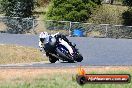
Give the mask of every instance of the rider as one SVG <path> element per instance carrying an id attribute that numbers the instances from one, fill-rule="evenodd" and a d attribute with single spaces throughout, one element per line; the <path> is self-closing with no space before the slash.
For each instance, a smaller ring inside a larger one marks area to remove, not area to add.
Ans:
<path id="1" fill-rule="evenodd" d="M 39 43 L 40 51 L 42 51 L 44 47 L 44 41 L 47 36 L 48 38 L 48 33 L 46 32 L 41 32 L 39 35 Z"/>
<path id="2" fill-rule="evenodd" d="M 67 44 L 68 43 L 69 45 L 72 45 L 71 42 L 69 42 L 69 40 L 66 38 L 67 37 L 59 33 L 59 32 L 55 34 L 52 34 L 50 35 L 50 34 L 48 34 L 47 32 L 41 32 L 39 36 L 39 47 L 40 47 L 40 51 L 42 51 L 44 49 L 45 51 L 55 51 L 53 49 L 55 46 L 57 39 L 58 39 L 60 38 L 63 39 L 63 40 L 58 40 L 61 41 L 61 43 L 62 43 L 67 46 L 67 48 L 69 48 L 69 50 L 71 50 L 68 46 Z M 63 40 L 65 40 L 63 41 Z M 66 43 L 66 42 L 68 42 Z M 71 53 L 73 53 L 71 52 Z"/>
<path id="3" fill-rule="evenodd" d="M 39 36 L 39 44 L 40 50 L 41 52 L 44 48 L 44 50 L 50 50 L 48 49 L 53 50 L 52 48 L 56 47 L 54 46 L 56 42 L 56 37 L 55 36 L 59 35 L 59 32 L 55 34 L 51 34 L 51 35 L 46 32 L 41 32 Z"/>

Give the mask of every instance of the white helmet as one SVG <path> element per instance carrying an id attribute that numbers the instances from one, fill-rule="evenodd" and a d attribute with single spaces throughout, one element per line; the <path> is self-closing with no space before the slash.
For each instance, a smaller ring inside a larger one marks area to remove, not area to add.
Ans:
<path id="1" fill-rule="evenodd" d="M 41 32 L 39 36 L 39 38 L 46 38 L 48 35 L 48 33 L 46 32 Z"/>
<path id="2" fill-rule="evenodd" d="M 52 37 L 51 40 L 50 44 L 53 45 L 55 45 L 56 41 L 56 38 Z"/>

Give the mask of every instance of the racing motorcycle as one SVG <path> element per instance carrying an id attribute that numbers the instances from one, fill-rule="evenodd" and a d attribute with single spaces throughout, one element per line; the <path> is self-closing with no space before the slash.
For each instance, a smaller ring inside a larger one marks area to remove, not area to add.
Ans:
<path id="1" fill-rule="evenodd" d="M 49 42 L 47 46 L 48 46 L 48 47 L 47 51 L 45 48 L 46 56 L 50 57 L 49 58 L 49 61 L 52 63 L 54 63 L 58 60 L 67 61 L 71 63 L 74 62 L 81 62 L 83 59 L 82 55 L 81 55 L 76 47 L 76 44 L 69 42 L 69 40 L 63 35 L 58 35 L 60 36 L 56 35 L 55 37 L 56 41 L 54 46 L 51 45 L 54 45 L 50 43 L 52 42 Z M 52 38 L 51 38 L 50 39 L 54 39 Z M 49 40 L 51 41 L 53 40 Z"/>

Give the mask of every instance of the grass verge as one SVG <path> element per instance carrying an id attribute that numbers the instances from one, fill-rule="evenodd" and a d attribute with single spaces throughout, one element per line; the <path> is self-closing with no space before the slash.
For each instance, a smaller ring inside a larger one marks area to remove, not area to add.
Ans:
<path id="1" fill-rule="evenodd" d="M 77 68 L 55 68 L 57 69 L 52 68 L 50 69 L 47 68 L 43 69 L 0 69 L 0 74 L 1 72 L 0 79 L 0 88 L 132 88 L 132 82 L 128 84 L 86 84 L 83 86 L 78 85 L 76 81 Z M 95 73 L 93 74 L 102 73 L 107 73 L 111 74 L 114 73 L 118 74 L 123 73 L 130 73 L 132 76 L 132 71 L 131 73 L 132 67 L 95 67 L 86 67 L 88 68 L 84 68 L 87 72 L 88 73 Z"/>
<path id="2" fill-rule="evenodd" d="M 0 64 L 7 64 L 20 63 L 24 63 L 35 62 L 44 61 L 48 59 L 45 57 L 43 57 L 42 53 L 37 49 L 33 48 L 20 46 L 10 45 L 0 45 Z"/>

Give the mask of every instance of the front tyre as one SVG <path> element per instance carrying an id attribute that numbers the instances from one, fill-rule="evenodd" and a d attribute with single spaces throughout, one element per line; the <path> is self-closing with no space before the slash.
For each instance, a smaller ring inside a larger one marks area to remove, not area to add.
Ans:
<path id="1" fill-rule="evenodd" d="M 56 57 L 50 56 L 49 55 L 49 60 L 51 63 L 55 63 L 58 59 Z"/>
<path id="2" fill-rule="evenodd" d="M 68 63 L 74 63 L 74 60 L 68 60 Z"/>
<path id="3" fill-rule="evenodd" d="M 79 54 L 76 59 L 77 62 L 81 62 L 83 60 L 83 56 L 80 54 Z"/>

